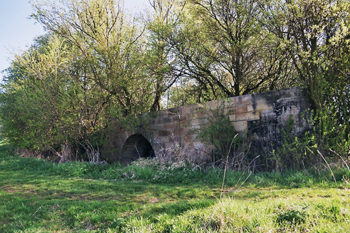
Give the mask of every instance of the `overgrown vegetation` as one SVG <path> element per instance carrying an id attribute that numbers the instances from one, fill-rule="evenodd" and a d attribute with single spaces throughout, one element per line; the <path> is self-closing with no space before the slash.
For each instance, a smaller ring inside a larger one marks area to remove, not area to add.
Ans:
<path id="1" fill-rule="evenodd" d="M 15 156 L 7 144 L 0 145 L 0 232 L 31 232 L 50 231 L 73 232 L 315 232 L 347 232 L 350 218 L 349 187 L 350 120 L 349 99 L 350 3 L 346 0 L 268 0 L 264 1 L 256 0 L 151 0 L 152 12 L 142 18 L 129 18 L 119 0 L 75 0 L 43 1 L 32 1 L 34 10 L 32 17 L 44 26 L 48 33 L 38 38 L 28 50 L 16 56 L 7 72 L 0 96 L 1 133 L 12 146 L 36 157 L 57 156 L 62 163 L 53 163 L 43 159 Z M 150 159 L 141 159 L 128 166 L 104 164 L 99 159 L 99 148 L 103 143 L 105 133 L 117 122 L 133 127 L 136 115 L 175 106 L 282 88 L 300 86 L 307 90 L 314 111 L 309 119 L 311 130 L 302 135 L 292 135 L 293 121 L 289 122 L 284 130 L 282 140 L 263 158 L 275 172 L 252 173 L 250 165 L 255 158 L 247 156 L 250 139 L 238 136 L 227 117 L 218 110 L 198 134 L 199 138 L 212 148 L 210 167 L 200 155 L 188 155 L 184 149 L 176 145 Z M 91 162 L 73 162 L 83 160 Z"/>
<path id="2" fill-rule="evenodd" d="M 271 173 L 259 173 L 248 177 L 248 173 L 227 171 L 224 194 L 220 188 L 224 170 L 215 168 L 199 169 L 188 165 L 160 164 L 155 161 L 139 161 L 127 167 L 115 165 L 74 162 L 57 164 L 41 159 L 13 156 L 8 147 L 2 144 L 0 150 L 0 232 L 7 232 L 131 232 L 282 232 L 304 232 L 309 231 L 330 232 L 347 232 L 350 216 L 349 187 L 350 171 L 338 168 L 333 170 L 337 180 L 335 184 L 329 171 L 320 167 L 316 170 L 305 170 L 297 172 Z"/>
<path id="3" fill-rule="evenodd" d="M 197 137 L 201 142 L 205 144 L 205 147 L 211 150 L 206 152 L 210 154 L 211 159 L 211 164 L 218 167 L 222 168 L 226 167 L 232 170 L 236 170 L 240 171 L 245 170 L 249 170 L 249 162 L 248 154 L 250 146 L 250 140 L 243 135 L 238 135 L 234 127 L 231 123 L 228 115 L 228 111 L 224 106 L 220 106 L 215 109 L 208 111 L 208 115 L 206 117 L 206 125 L 197 130 Z"/>
<path id="4" fill-rule="evenodd" d="M 350 4 L 345 0 L 295 0 L 291 1 L 273 0 L 262 1 L 258 0 L 154 0 L 150 1 L 151 11 L 138 18 L 131 18 L 122 6 L 122 0 L 74 0 L 46 1 L 32 1 L 34 11 L 31 17 L 44 26 L 48 33 L 36 39 L 34 44 L 26 51 L 17 55 L 8 69 L 0 99 L 1 105 L 0 111 L 2 131 L 12 145 L 28 150 L 59 155 L 63 161 L 73 158 L 87 159 L 86 154 L 96 154 L 104 139 L 103 135 L 115 121 L 121 122 L 140 113 L 159 110 L 163 107 L 173 107 L 182 104 L 194 103 L 264 91 L 299 86 L 306 88 L 314 109 L 314 131 L 304 137 L 308 143 L 292 142 L 310 157 L 318 151 L 327 158 L 335 154 L 346 156 L 349 150 L 349 52 Z M 218 148 L 219 157 L 227 153 Z"/>
<path id="5" fill-rule="evenodd" d="M 340 165 L 346 167 L 349 162 L 350 145 L 349 143 L 347 131 L 347 125 L 338 125 L 337 118 L 333 115 L 337 114 L 328 110 L 326 111 L 319 111 L 318 114 L 311 118 L 309 124 L 313 127 L 300 135 L 296 135 L 293 131 L 294 121 L 290 118 L 288 121 L 286 126 L 282 131 L 282 136 L 281 145 L 276 147 L 272 151 L 270 156 L 273 161 L 274 169 L 281 171 L 291 169 L 296 170 L 300 170 L 311 167 L 315 165 L 322 164 L 327 157 L 327 163 L 335 163 Z"/>

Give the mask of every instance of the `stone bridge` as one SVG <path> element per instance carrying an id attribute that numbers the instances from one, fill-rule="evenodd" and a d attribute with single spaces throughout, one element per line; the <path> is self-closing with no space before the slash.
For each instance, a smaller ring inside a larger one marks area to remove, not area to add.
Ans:
<path id="1" fill-rule="evenodd" d="M 272 140 L 277 140 L 280 134 L 280 130 L 286 125 L 288 119 L 292 118 L 294 122 L 292 132 L 296 135 L 306 130 L 308 126 L 305 116 L 301 113 L 309 112 L 309 104 L 307 96 L 301 88 L 293 88 L 282 90 L 241 96 L 199 104 L 179 107 L 142 115 L 137 117 L 138 120 L 123 126 L 116 124 L 106 136 L 105 143 L 101 151 L 101 157 L 109 162 L 118 162 L 122 164 L 127 164 L 141 157 L 150 157 L 165 149 L 172 148 L 176 145 L 191 150 L 197 150 L 205 147 L 196 137 L 196 131 L 207 124 L 209 115 L 216 109 L 221 109 L 223 113 L 229 117 L 231 123 L 237 132 L 244 136 L 250 135 L 256 140 L 264 143 L 268 143 Z"/>

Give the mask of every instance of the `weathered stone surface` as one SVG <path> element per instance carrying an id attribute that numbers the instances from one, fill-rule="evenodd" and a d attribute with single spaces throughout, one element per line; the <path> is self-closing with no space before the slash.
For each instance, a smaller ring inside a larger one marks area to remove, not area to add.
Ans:
<path id="1" fill-rule="evenodd" d="M 269 110 L 273 110 L 273 104 L 269 102 L 268 102 L 264 101 L 266 102 L 261 102 L 256 104 L 255 107 L 251 106 L 252 107 L 248 109 L 252 110 L 252 112 L 261 111 Z"/>
<path id="2" fill-rule="evenodd" d="M 250 105 L 252 102 L 252 95 L 246 95 L 244 96 L 232 97 L 231 100 L 231 105 Z"/>
<path id="3" fill-rule="evenodd" d="M 152 124 L 150 127 L 151 130 L 155 130 L 155 131 L 159 130 L 164 129 L 164 125 L 162 124 Z"/>
<path id="4" fill-rule="evenodd" d="M 197 138 L 197 133 L 200 128 L 205 127 L 208 121 L 208 118 L 212 116 L 214 111 L 218 109 L 229 117 L 231 123 L 239 133 L 251 135 L 260 147 L 260 151 L 268 145 L 277 142 L 281 139 L 280 132 L 291 118 L 294 122 L 293 133 L 298 134 L 304 131 L 308 128 L 309 104 L 306 96 L 301 89 L 296 88 L 249 95 L 234 97 L 222 100 L 213 101 L 203 104 L 195 104 L 142 115 L 143 120 L 138 126 L 131 130 L 119 125 L 116 123 L 105 139 L 105 143 L 102 149 L 102 157 L 109 162 L 127 161 L 136 157 L 134 147 L 138 148 L 138 153 L 143 152 L 138 156 L 142 157 L 142 153 L 152 154 L 145 140 L 147 140 L 156 154 L 163 150 L 179 145 L 188 149 L 197 150 L 204 146 Z M 142 145 L 147 146 L 147 148 L 142 148 Z M 127 154 L 127 160 L 123 154 Z"/>
<path id="5" fill-rule="evenodd" d="M 157 136 L 162 137 L 166 136 L 165 137 L 172 135 L 170 134 L 172 133 L 168 130 L 158 130 L 157 132 Z"/>
<path id="6" fill-rule="evenodd" d="M 204 118 L 200 119 L 194 119 L 190 121 L 190 127 L 198 126 L 207 124 L 207 120 Z"/>
<path id="7" fill-rule="evenodd" d="M 260 116 L 258 112 L 247 112 L 249 113 L 245 113 L 235 114 L 235 121 L 247 121 L 256 120 L 260 119 Z"/>
<path id="8" fill-rule="evenodd" d="M 238 121 L 236 122 L 232 122 L 232 124 L 237 132 L 242 133 L 247 131 L 248 127 L 247 121 Z"/>
<path id="9" fill-rule="evenodd" d="M 243 114 L 248 112 L 247 107 L 249 106 L 247 105 L 243 105 L 245 106 L 241 106 L 233 107 L 231 112 L 237 114 Z"/>

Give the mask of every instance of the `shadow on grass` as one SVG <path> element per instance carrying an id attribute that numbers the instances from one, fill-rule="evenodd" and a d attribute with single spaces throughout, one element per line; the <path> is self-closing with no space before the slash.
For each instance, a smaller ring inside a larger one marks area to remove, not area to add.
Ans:
<path id="1" fill-rule="evenodd" d="M 193 174 L 198 180 L 211 179 L 211 188 L 202 182 L 195 182 L 187 177 L 192 182 L 188 184 L 172 182 L 166 183 L 145 182 L 123 178 L 124 169 L 115 165 L 94 165 L 76 162 L 64 164 L 56 164 L 40 159 L 12 156 L 8 146 L 0 143 L 0 232 L 11 232 L 20 231 L 37 232 L 70 231 L 74 232 L 107 229 L 111 227 L 116 229 L 132 219 L 147 219 L 155 223 L 161 220 L 164 215 L 171 219 L 191 210 L 207 208 L 216 203 L 220 195 L 221 176 L 222 171 L 217 169 L 204 173 Z M 270 187 L 281 189 L 292 185 L 309 186 L 314 185 L 317 180 L 307 173 L 302 172 L 286 174 L 278 173 L 274 174 L 264 173 L 251 176 L 243 186 L 238 185 L 240 190 L 234 189 L 239 180 L 244 180 L 249 174 L 233 173 L 227 174 L 228 186 L 225 195 L 242 200 L 250 199 L 255 201 L 273 197 L 286 196 L 281 192 L 269 191 Z M 109 176 L 115 180 L 98 179 L 104 177 L 105 170 L 109 172 Z M 183 171 L 176 171 L 180 178 L 173 179 L 185 178 Z M 165 176 L 172 175 L 173 171 L 166 171 Z"/>
<path id="2" fill-rule="evenodd" d="M 125 219 L 119 223 L 123 224 L 127 219 L 140 217 L 156 219 L 158 215 L 168 214 L 171 218 L 180 215 L 189 210 L 207 207 L 215 203 L 217 194 L 208 188 L 195 185 L 174 185 L 142 183 L 136 183 L 132 181 L 115 181 L 97 180 L 75 177 L 66 177 L 65 174 L 59 175 L 53 175 L 48 164 L 44 161 L 27 158 L 0 156 L 0 228 L 0 232 L 27 231 L 38 231 L 42 230 L 51 231 L 74 231 L 100 229 L 106 229 L 111 226 L 115 227 L 116 219 Z M 45 169 L 48 169 L 49 173 L 45 175 Z"/>

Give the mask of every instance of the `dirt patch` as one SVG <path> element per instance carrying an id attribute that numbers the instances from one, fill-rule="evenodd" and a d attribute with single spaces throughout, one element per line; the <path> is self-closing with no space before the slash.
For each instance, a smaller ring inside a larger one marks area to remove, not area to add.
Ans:
<path id="1" fill-rule="evenodd" d="M 151 203 L 157 203 L 161 201 L 160 199 L 156 198 L 152 197 L 154 198 L 149 199 L 148 202 Z"/>

